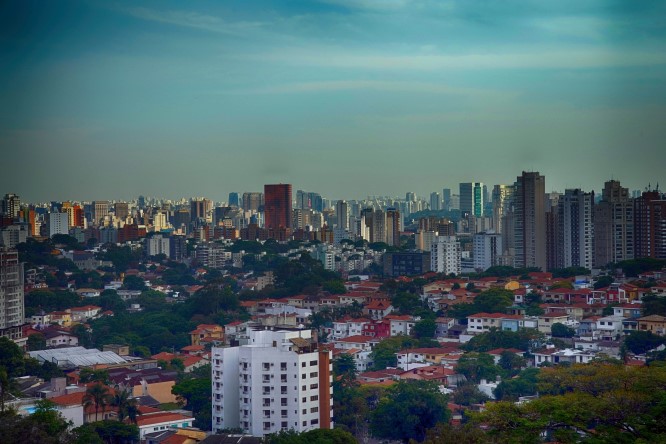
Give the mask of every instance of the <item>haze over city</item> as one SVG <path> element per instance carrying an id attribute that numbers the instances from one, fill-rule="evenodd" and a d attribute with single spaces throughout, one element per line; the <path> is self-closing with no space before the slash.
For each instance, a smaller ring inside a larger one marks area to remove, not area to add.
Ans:
<path id="1" fill-rule="evenodd" d="M 172 197 L 203 195 L 224 201 L 230 191 L 260 190 L 264 183 L 293 183 L 295 188 L 317 190 L 331 198 L 360 198 L 370 195 L 401 195 L 410 190 L 422 195 L 474 179 L 490 184 L 513 182 L 523 169 L 539 171 L 547 177 L 546 189 L 562 191 L 569 186 L 599 191 L 606 180 L 617 178 L 630 189 L 640 189 L 663 178 L 666 59 L 663 22 L 664 2 L 505 2 L 332 0 L 319 2 L 147 2 L 140 5 L 130 1 L 5 2 L 0 8 L 0 156 L 3 166 L 0 189 L 19 193 L 25 201 L 68 199 L 129 199 L 139 194 Z"/>

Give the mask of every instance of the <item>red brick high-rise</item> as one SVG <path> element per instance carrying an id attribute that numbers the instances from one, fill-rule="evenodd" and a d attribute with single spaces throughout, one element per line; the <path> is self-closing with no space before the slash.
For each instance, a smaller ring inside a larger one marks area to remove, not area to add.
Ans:
<path id="1" fill-rule="evenodd" d="M 659 259 L 666 259 L 666 195 L 662 195 L 658 190 L 652 191 L 644 191 L 640 197 L 634 200 L 635 258 L 649 257 Z"/>
<path id="2" fill-rule="evenodd" d="M 292 184 L 272 184 L 264 186 L 264 208 L 265 228 L 270 229 L 276 229 L 283 228 L 291 230 L 292 226 Z"/>

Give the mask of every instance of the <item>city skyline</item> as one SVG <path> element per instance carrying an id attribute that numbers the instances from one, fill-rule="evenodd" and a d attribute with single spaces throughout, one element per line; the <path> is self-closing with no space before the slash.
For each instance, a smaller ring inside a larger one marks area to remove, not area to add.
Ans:
<path id="1" fill-rule="evenodd" d="M 614 178 L 630 189 L 641 189 L 663 178 L 661 158 L 666 112 L 666 57 L 664 31 L 658 19 L 666 12 L 663 2 L 608 3 L 604 2 L 503 2 L 331 0 L 316 2 L 257 2 L 235 5 L 213 1 L 194 4 L 74 1 L 58 3 L 11 1 L 0 6 L 0 96 L 0 158 L 7 166 L 0 178 L 0 189 L 20 194 L 27 201 L 110 198 L 126 199 L 140 194 L 166 196 L 207 195 L 222 202 L 230 191 L 257 190 L 265 183 L 291 183 L 297 188 L 325 193 L 331 199 L 402 194 L 409 190 L 423 196 L 478 179 L 489 185 L 511 183 L 521 171 L 538 171 L 547 178 L 547 189 L 563 192 L 567 187 L 599 191 L 605 181 Z"/>

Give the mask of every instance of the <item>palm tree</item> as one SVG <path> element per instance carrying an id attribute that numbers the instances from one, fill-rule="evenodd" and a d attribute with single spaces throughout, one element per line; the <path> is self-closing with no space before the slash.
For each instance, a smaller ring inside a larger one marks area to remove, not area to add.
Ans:
<path id="1" fill-rule="evenodd" d="M 136 424 L 136 418 L 140 413 L 138 407 L 137 400 L 131 397 L 130 391 L 126 389 L 120 389 L 118 385 L 114 388 L 116 389 L 111 402 L 113 406 L 118 407 L 118 417 L 119 421 L 123 421 L 126 417 L 130 422 Z"/>
<path id="2" fill-rule="evenodd" d="M 83 398 L 84 404 L 84 408 L 95 405 L 95 421 L 98 421 L 98 412 L 101 406 L 103 415 L 112 398 L 111 394 L 109 392 L 109 388 L 98 382 L 87 389 L 86 393 Z"/>

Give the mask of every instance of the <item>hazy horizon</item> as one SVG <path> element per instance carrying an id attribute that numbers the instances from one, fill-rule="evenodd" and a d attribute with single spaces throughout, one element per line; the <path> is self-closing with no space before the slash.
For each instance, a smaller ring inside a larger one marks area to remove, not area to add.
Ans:
<path id="1" fill-rule="evenodd" d="M 369 195 L 403 196 L 409 190 L 423 197 L 447 187 L 456 190 L 460 182 L 481 181 L 489 185 L 513 183 L 522 170 L 538 171 L 546 177 L 546 189 L 563 192 L 566 187 L 599 191 L 611 177 L 632 191 L 664 181 L 666 122 L 666 3 L 657 1 L 609 2 L 342 0 L 237 3 L 210 1 L 193 3 L 78 0 L 58 2 L 10 1 L 0 5 L 0 159 L 0 193 L 18 193 L 23 201 L 134 199 L 139 194 L 168 198 L 202 196 L 225 202 L 229 192 L 262 191 L 264 184 L 281 182 L 334 199 L 362 199 Z"/>

